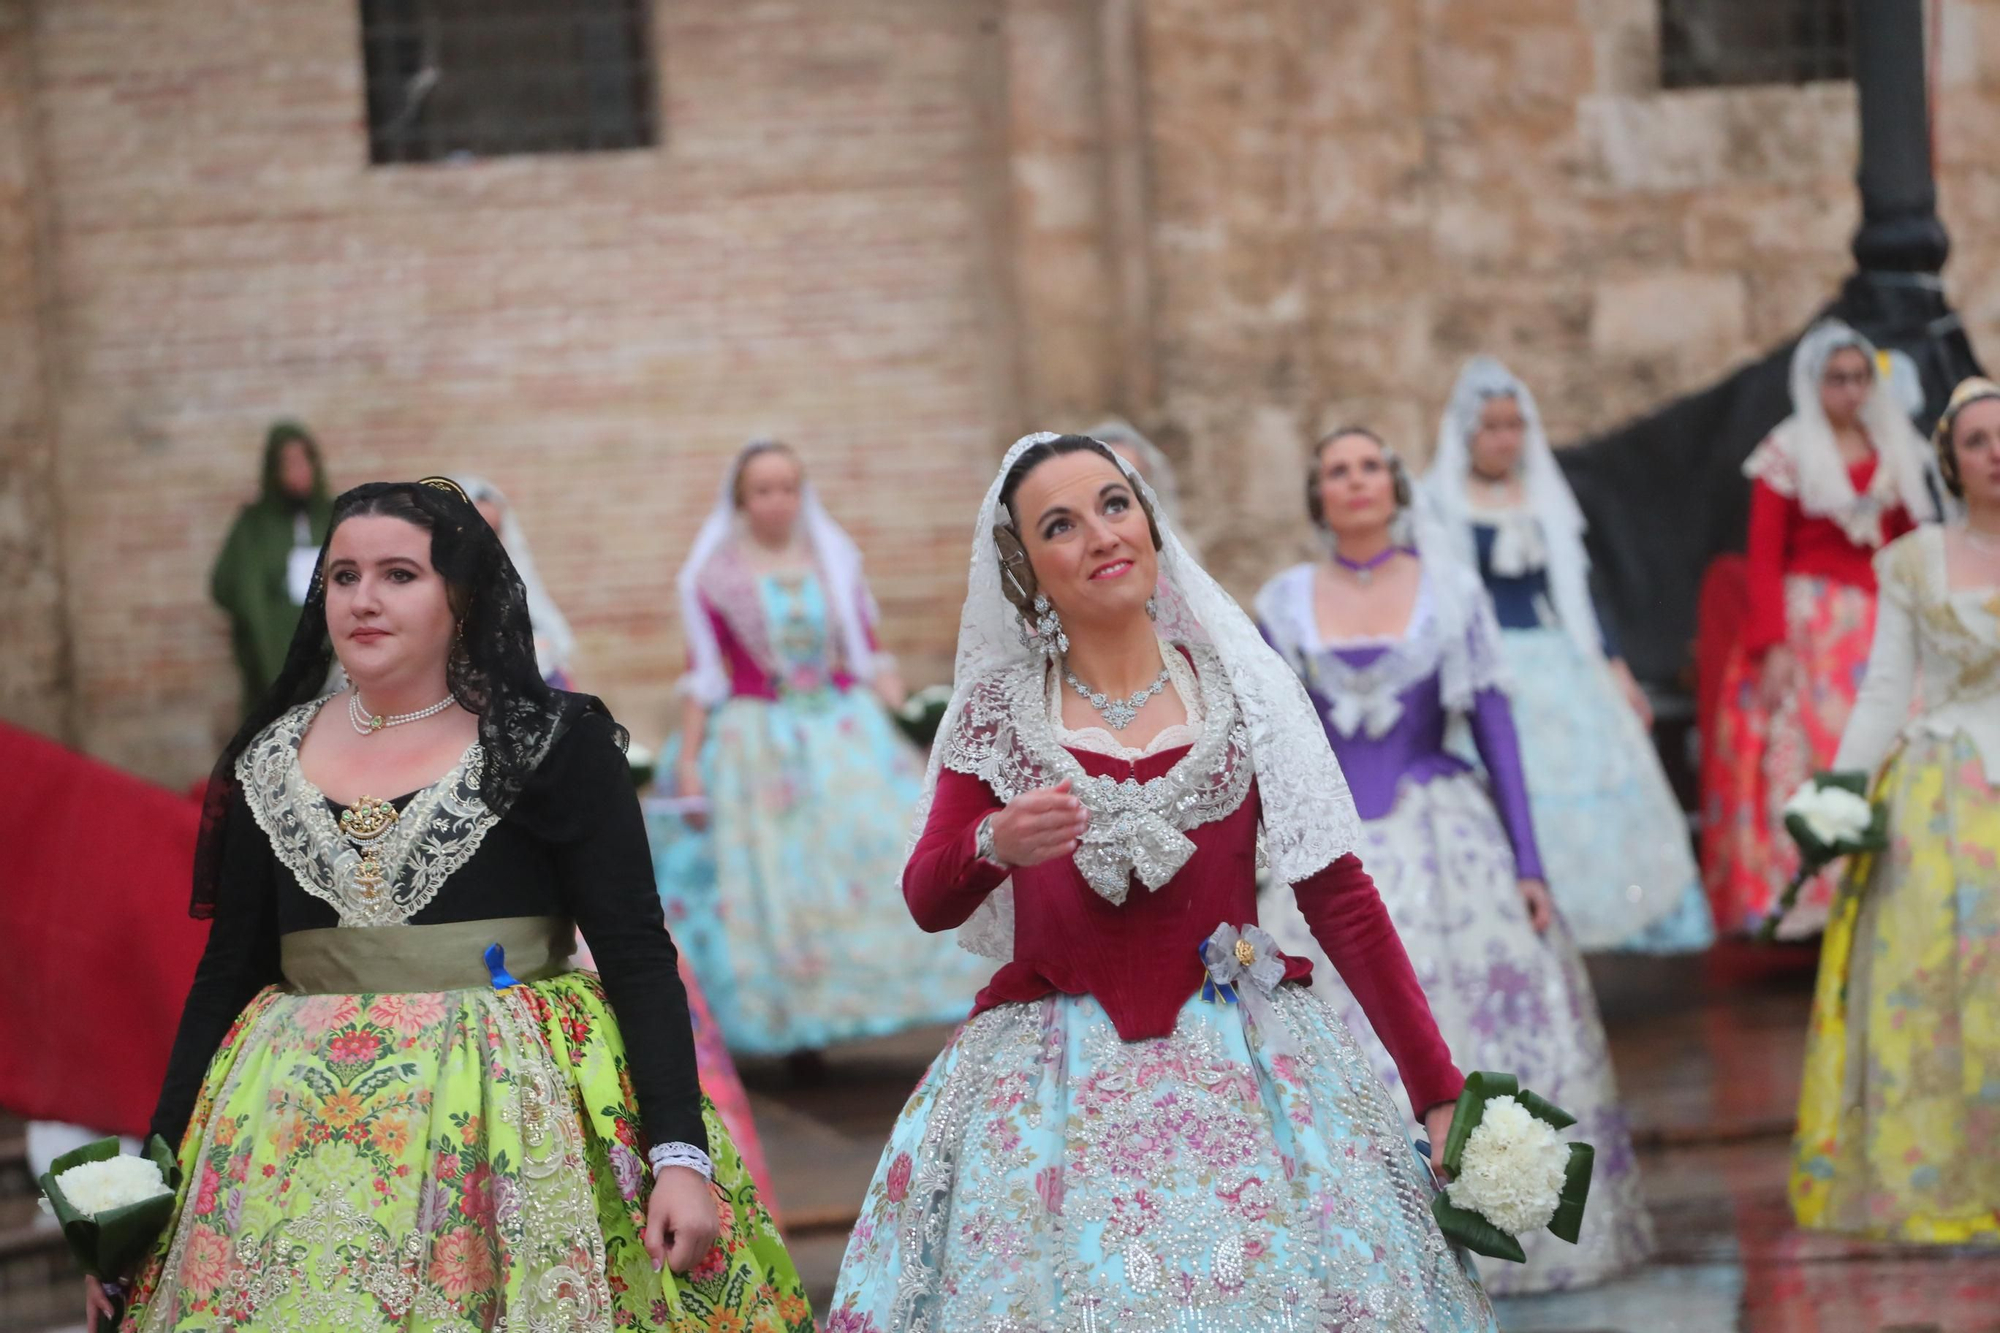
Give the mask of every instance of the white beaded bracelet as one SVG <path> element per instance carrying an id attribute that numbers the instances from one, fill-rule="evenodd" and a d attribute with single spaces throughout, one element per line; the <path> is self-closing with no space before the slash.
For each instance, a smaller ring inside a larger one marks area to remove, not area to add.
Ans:
<path id="1" fill-rule="evenodd" d="M 671 1142 L 653 1146 L 648 1153 L 648 1158 L 656 1177 L 668 1167 L 686 1167 L 699 1172 L 703 1177 L 712 1181 L 714 1177 L 713 1162 L 707 1153 L 694 1145 L 683 1142 Z"/>

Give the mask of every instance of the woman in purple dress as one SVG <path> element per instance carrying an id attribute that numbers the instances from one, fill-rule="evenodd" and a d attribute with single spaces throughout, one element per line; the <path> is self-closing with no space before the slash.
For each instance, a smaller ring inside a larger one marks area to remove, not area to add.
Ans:
<path id="1" fill-rule="evenodd" d="M 1255 605 L 1264 634 L 1304 681 L 1364 818 L 1364 863 L 1369 865 L 1450 1048 L 1462 1068 L 1506 1071 L 1579 1118 L 1579 1137 L 1597 1145 L 1596 1180 L 1580 1244 L 1573 1247 L 1542 1232 L 1522 1238 L 1528 1263 L 1483 1265 L 1482 1273 L 1495 1295 L 1550 1290 L 1598 1282 L 1640 1262 L 1651 1248 L 1650 1228 L 1596 1002 L 1579 955 L 1543 881 L 1514 726 L 1502 681 L 1500 630 L 1476 571 L 1450 558 L 1424 559 L 1433 542 L 1417 536 L 1408 477 L 1378 436 L 1345 428 L 1320 441 L 1307 478 L 1307 509 L 1328 543 L 1329 557 L 1284 570 L 1261 589 Z M 1404 1095 L 1395 1068 L 1331 969 L 1314 972 L 1392 1091 Z M 1264 919 L 1284 951 L 1321 959 L 1315 940 L 1284 895 L 1273 895 Z M 1446 728 L 1453 716 L 1466 720 L 1488 779 L 1446 749 Z"/>

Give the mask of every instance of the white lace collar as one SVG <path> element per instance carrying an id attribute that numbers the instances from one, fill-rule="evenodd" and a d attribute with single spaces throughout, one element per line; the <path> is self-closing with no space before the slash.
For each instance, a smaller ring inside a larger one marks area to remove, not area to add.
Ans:
<path id="1" fill-rule="evenodd" d="M 1162 641 L 1160 647 L 1169 683 L 1187 710 L 1187 722 L 1166 727 L 1141 748 L 1125 745 L 1107 728 L 1094 726 L 1071 730 L 1062 721 L 1064 682 L 1059 672 L 1049 671 L 1047 698 L 1050 725 L 1058 743 L 1069 749 L 1089 752 L 1129 762 L 1198 742 L 1203 732 L 1203 715 L 1199 685 L 1185 654 Z"/>
<path id="2" fill-rule="evenodd" d="M 951 735 L 941 740 L 938 761 L 946 767 L 981 779 L 1003 803 L 1027 791 L 1066 781 L 1090 815 L 1089 827 L 1072 861 L 1094 891 L 1113 904 L 1123 903 L 1135 877 L 1151 891 L 1166 884 L 1194 851 L 1186 831 L 1232 814 L 1246 798 L 1254 772 L 1249 735 L 1227 674 L 1213 649 L 1193 647 L 1204 726 L 1198 740 L 1166 773 L 1143 782 L 1088 774 L 1074 754 L 1064 748 L 1051 724 L 1047 699 L 1047 667 L 1041 662 L 1023 663 L 977 682 L 966 691 L 965 706 Z"/>
<path id="3" fill-rule="evenodd" d="M 264 730 L 238 760 L 235 771 L 249 808 L 279 861 L 292 871 L 302 891 L 335 907 L 342 926 L 404 925 L 434 898 L 446 879 L 472 857 L 489 829 L 498 822 L 479 795 L 484 749 L 476 740 L 447 774 L 413 795 L 392 825 L 370 845 L 375 876 L 363 872 L 363 857 L 343 834 L 324 794 L 303 773 L 297 758 L 305 732 L 326 700 L 322 699 L 290 709 Z"/>

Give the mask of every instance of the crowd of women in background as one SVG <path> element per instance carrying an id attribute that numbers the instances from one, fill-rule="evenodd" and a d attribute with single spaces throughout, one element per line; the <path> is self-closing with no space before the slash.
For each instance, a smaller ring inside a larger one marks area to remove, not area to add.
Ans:
<path id="1" fill-rule="evenodd" d="M 1215 1318 L 1272 1330 L 1330 1318 L 1436 1329 L 1492 1329 L 1488 1295 L 1579 1287 L 1642 1263 L 1653 1243 L 1628 1125 L 1582 953 L 1695 951 L 1766 922 L 1798 860 L 1783 835 L 1784 801 L 1819 768 L 1861 773 L 1887 811 L 1887 847 L 1823 878 L 1781 925 L 1798 936 L 1825 927 L 1791 1188 L 1801 1224 L 1913 1241 L 2000 1241 L 2000 1016 L 1992 983 L 2000 910 L 2000 385 L 1960 385 L 1926 450 L 1855 331 L 1829 321 L 1808 331 L 1792 360 L 1793 412 L 1751 456 L 1750 614 L 1705 751 L 1704 875 L 1649 735 L 1650 709 L 1590 582 L 1583 523 L 1527 385 L 1485 356 L 1463 368 L 1421 479 L 1366 425 L 1335 429 L 1303 458 L 1303 505 L 1322 552 L 1269 578 L 1248 616 L 1199 566 L 1169 459 L 1126 421 L 1016 443 L 978 514 L 951 695 L 926 769 L 891 715 L 905 697 L 854 542 L 822 505 L 791 446 L 757 440 L 736 455 L 677 580 L 689 669 L 644 824 L 603 706 L 580 694 L 577 639 L 543 582 L 513 505 L 483 477 L 363 487 L 330 501 L 311 436 L 284 424 L 266 442 L 264 486 L 217 564 L 215 595 L 233 614 L 250 715 L 210 785 L 194 905 L 217 918 L 155 1118 L 195 1189 L 132 1289 L 132 1327 L 198 1327 L 211 1309 L 314 1326 L 591 1307 L 621 1325 L 803 1328 L 811 1319 L 766 1207 L 771 1190 L 730 1053 L 788 1056 L 801 1077 L 826 1046 L 970 1014 L 898 1119 L 847 1250 L 829 1328 L 1075 1327 Z M 1438 1234 L 1417 1126 L 1438 1163 L 1464 1068 L 1504 1069 L 1572 1113 L 1598 1154 L 1592 1204 L 1576 1245 L 1525 1236 L 1525 1264 L 1475 1266 Z M 456 1128 L 412 1138 L 414 1106 Z M 218 1210 L 208 1178 L 238 1182 Z M 453 1055 L 477 1031 L 488 1058 Z"/>

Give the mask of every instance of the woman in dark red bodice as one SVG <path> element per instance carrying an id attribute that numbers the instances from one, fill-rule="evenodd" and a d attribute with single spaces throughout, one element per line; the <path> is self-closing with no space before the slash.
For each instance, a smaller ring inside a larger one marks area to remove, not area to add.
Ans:
<path id="1" fill-rule="evenodd" d="M 1463 1256 L 1444 1242 L 1428 1212 L 1430 1184 L 1402 1119 L 1336 1014 L 1307 989 L 1311 964 L 1283 955 L 1255 920 L 1259 856 L 1284 881 L 1395 1059 L 1433 1142 L 1442 1144 L 1461 1083 L 1375 888 L 1352 851 L 1359 832 L 1352 800 L 1301 687 L 1237 605 L 1189 558 L 1140 480 L 1096 440 L 1039 434 L 1015 444 L 980 513 L 952 698 L 933 757 L 922 833 L 905 871 L 904 893 L 918 921 L 1002 962 L 965 1028 L 936 1062 L 899 1120 L 849 1246 L 828 1328 L 840 1330 L 1210 1326 L 1268 1330 L 1361 1323 L 1454 1333 L 1493 1328 L 1491 1308 Z"/>

